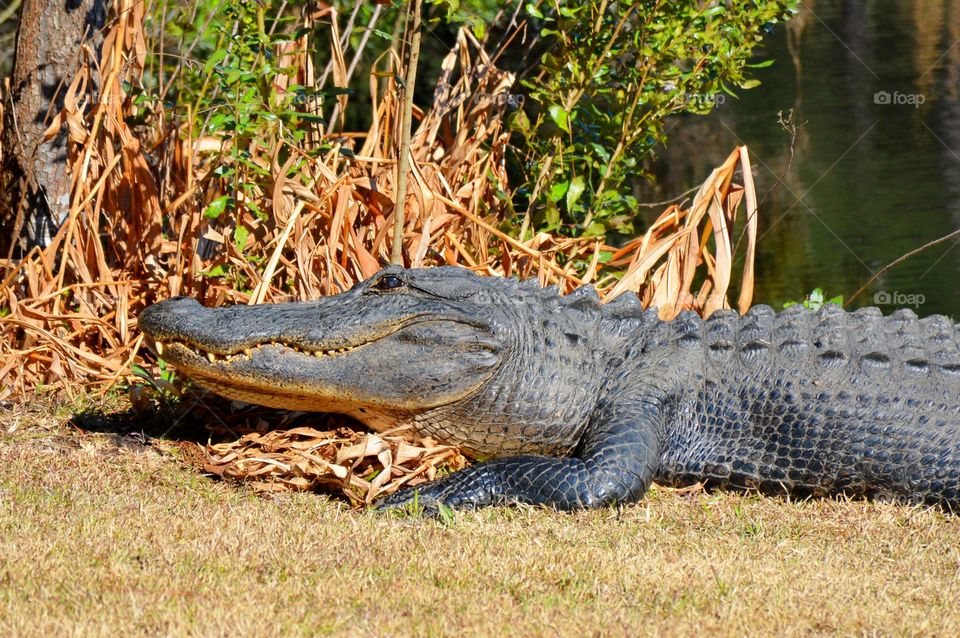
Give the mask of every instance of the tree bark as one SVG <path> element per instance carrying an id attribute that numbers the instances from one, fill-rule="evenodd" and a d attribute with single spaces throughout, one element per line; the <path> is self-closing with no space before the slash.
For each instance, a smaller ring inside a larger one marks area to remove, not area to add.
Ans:
<path id="1" fill-rule="evenodd" d="M 5 96 L 2 143 L 4 160 L 0 176 L 0 258 L 6 257 L 17 248 L 24 252 L 35 246 L 46 246 L 70 211 L 70 177 L 67 172 L 66 129 L 47 142 L 42 138 L 52 118 L 63 107 L 63 96 L 77 70 L 80 47 L 89 42 L 95 53 L 99 52 L 107 13 L 107 0 L 23 0 L 18 28 L 9 95 Z"/>

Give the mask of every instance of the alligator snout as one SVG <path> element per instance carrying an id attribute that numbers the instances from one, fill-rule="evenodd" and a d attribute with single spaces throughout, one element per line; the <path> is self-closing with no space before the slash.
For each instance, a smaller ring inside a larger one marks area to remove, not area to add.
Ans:
<path id="1" fill-rule="evenodd" d="M 143 311 L 139 316 L 138 321 L 140 329 L 153 341 L 162 341 L 183 336 L 187 331 L 190 325 L 195 323 L 198 316 L 204 309 L 202 305 L 193 298 L 180 296 L 154 304 Z"/>

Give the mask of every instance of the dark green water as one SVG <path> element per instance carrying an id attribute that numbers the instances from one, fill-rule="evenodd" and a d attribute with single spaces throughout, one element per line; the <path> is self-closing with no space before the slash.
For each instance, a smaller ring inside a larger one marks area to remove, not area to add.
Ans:
<path id="1" fill-rule="evenodd" d="M 760 58 L 775 58 L 773 67 L 754 71 L 762 86 L 725 100 L 710 116 L 681 118 L 670 132 L 670 145 L 661 158 L 660 180 L 655 189 L 645 188 L 642 197 L 648 201 L 674 195 L 700 183 L 739 142 L 751 149 L 759 198 L 776 185 L 761 209 L 756 301 L 778 306 L 786 300 L 800 299 L 816 286 L 846 298 L 885 265 L 908 252 L 960 228 L 960 0 L 870 1 L 808 2 L 800 17 L 768 38 Z M 919 314 L 944 313 L 960 319 L 960 238 L 935 246 L 886 272 L 851 305 L 885 305 L 885 313 L 901 306 L 915 307 Z M 792 165 L 787 172 L 791 136 L 778 124 L 778 113 L 792 110 L 800 126 Z"/>

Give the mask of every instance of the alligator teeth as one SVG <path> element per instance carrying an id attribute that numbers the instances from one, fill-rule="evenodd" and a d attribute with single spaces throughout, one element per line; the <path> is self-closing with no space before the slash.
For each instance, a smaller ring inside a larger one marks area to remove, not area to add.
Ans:
<path id="1" fill-rule="evenodd" d="M 158 341 L 156 341 L 154 345 L 154 349 L 158 357 L 162 356 L 164 347 L 162 342 Z"/>
<path id="2" fill-rule="evenodd" d="M 350 352 L 359 346 L 351 346 L 333 347 L 322 350 L 311 350 L 298 346 L 275 341 L 271 341 L 244 348 L 240 351 L 234 353 L 222 355 L 184 343 L 176 342 L 191 350 L 196 356 L 204 357 L 212 364 L 233 362 L 239 359 L 250 359 L 258 349 L 271 346 L 293 351 L 303 355 L 319 358 Z M 152 347 L 159 357 L 167 349 L 163 343 L 156 341 Z"/>

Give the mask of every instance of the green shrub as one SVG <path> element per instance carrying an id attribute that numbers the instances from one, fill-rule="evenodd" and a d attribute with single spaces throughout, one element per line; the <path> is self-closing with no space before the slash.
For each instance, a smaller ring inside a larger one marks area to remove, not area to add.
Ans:
<path id="1" fill-rule="evenodd" d="M 537 70 L 522 81 L 529 93 L 527 113 L 516 113 L 512 127 L 521 140 L 523 182 L 517 191 L 528 200 L 516 208 L 528 211 L 522 227 L 570 234 L 601 235 L 612 229 L 633 234 L 634 199 L 623 189 L 627 180 L 641 175 L 643 163 L 665 139 L 665 122 L 669 116 L 680 113 L 708 113 L 719 100 L 718 96 L 733 95 L 734 88 L 749 89 L 760 83 L 746 74 L 753 50 L 772 26 L 795 12 L 797 0 L 726 2 L 691 0 L 622 3 L 593 0 L 589 2 L 561 2 L 548 14 L 545 5 L 526 5 L 527 12 L 538 26 L 547 46 Z M 771 60 L 753 66 L 767 66 Z"/>

